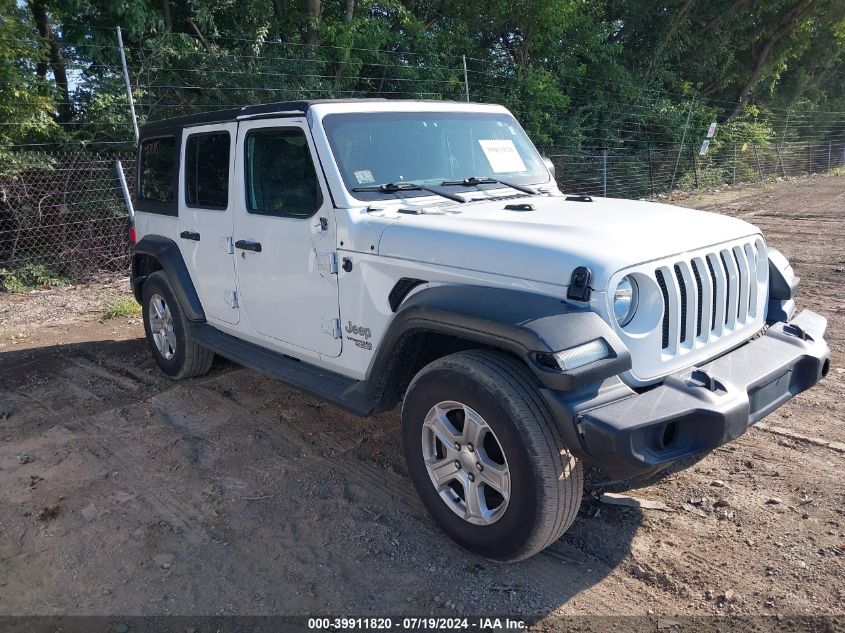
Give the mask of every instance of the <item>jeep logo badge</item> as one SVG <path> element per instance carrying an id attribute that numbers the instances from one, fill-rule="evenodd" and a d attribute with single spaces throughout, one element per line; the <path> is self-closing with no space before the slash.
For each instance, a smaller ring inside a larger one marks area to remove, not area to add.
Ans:
<path id="1" fill-rule="evenodd" d="M 355 325 L 350 321 L 344 330 L 348 333 L 353 334 L 361 336 L 365 339 L 369 339 L 371 336 L 371 330 L 367 328 L 361 326 Z"/>

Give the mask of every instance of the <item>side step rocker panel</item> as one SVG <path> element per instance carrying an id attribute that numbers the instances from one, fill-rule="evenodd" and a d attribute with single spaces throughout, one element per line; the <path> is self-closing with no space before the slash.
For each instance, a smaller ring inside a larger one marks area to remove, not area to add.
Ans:
<path id="1" fill-rule="evenodd" d="M 376 408 L 376 401 L 362 389 L 360 381 L 353 380 L 336 373 L 320 368 L 223 333 L 207 323 L 192 325 L 192 332 L 199 344 L 236 363 L 268 376 L 329 403 L 359 416 L 369 416 Z"/>

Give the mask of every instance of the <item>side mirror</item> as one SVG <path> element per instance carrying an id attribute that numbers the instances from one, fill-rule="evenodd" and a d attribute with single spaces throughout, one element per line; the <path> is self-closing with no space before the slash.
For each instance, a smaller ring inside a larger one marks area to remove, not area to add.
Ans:
<path id="1" fill-rule="evenodd" d="M 552 179 L 556 181 L 556 171 L 555 166 L 552 160 L 546 156 L 542 158 L 544 164 L 551 175 Z"/>

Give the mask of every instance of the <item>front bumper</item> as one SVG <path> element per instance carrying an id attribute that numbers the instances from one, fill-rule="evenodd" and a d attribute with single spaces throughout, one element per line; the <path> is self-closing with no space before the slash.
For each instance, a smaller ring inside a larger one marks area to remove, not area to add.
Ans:
<path id="1" fill-rule="evenodd" d="M 577 393 L 543 390 L 543 395 L 555 414 L 571 449 L 587 461 L 599 467 L 614 479 L 623 479 L 647 472 L 685 457 L 705 452 L 740 436 L 749 427 L 798 394 L 819 382 L 829 370 L 829 349 L 824 339 L 828 321 L 823 317 L 807 309 L 788 323 L 775 323 L 760 337 L 708 363 L 668 376 L 662 385 L 640 393 L 635 392 L 614 378 Z"/>

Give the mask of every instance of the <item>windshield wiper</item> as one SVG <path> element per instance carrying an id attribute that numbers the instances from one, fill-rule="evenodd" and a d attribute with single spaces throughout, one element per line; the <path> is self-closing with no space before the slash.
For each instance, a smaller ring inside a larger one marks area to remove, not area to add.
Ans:
<path id="1" fill-rule="evenodd" d="M 497 179 L 489 177 L 481 177 L 473 176 L 462 180 L 449 180 L 441 182 L 441 186 L 474 186 L 482 184 L 500 184 L 531 195 L 538 195 L 538 191 L 532 188 L 505 180 Z"/>
<path id="2" fill-rule="evenodd" d="M 462 203 L 467 202 L 464 198 L 458 195 L 449 193 L 436 188 L 422 185 L 410 182 L 391 182 L 378 185 L 371 185 L 353 188 L 351 192 L 368 192 L 395 193 L 405 191 L 427 191 L 454 201 Z"/>

